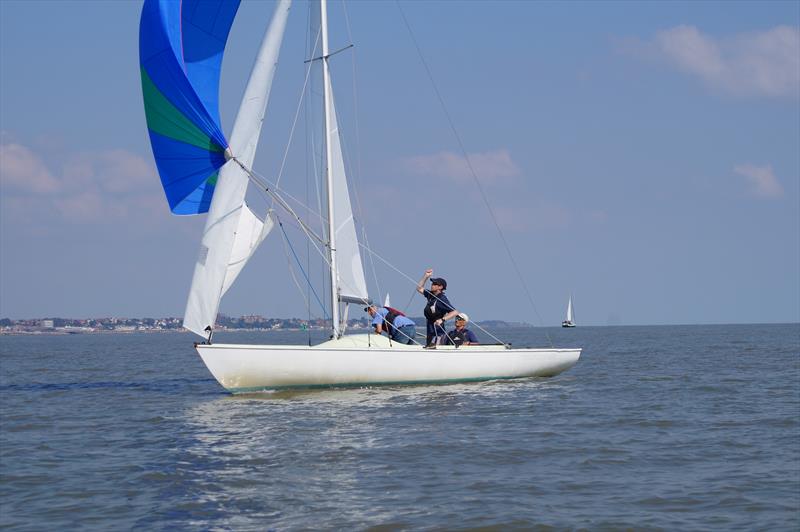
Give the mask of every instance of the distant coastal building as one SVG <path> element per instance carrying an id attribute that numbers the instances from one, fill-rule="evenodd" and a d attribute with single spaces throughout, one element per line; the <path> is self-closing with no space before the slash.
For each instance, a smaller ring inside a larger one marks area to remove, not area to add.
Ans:
<path id="1" fill-rule="evenodd" d="M 19 319 L 0 318 L 0 334 L 68 334 L 118 332 L 126 333 L 135 332 L 151 332 L 184 331 L 182 319 L 177 317 L 155 318 L 128 318 L 112 317 L 79 319 L 57 318 L 41 318 Z M 297 318 L 268 318 L 257 315 L 250 315 L 234 318 L 220 314 L 217 320 L 218 329 L 231 331 L 242 330 L 311 330 L 331 328 L 329 321 L 322 318 L 303 319 Z M 478 322 L 483 326 L 496 327 L 531 327 L 524 323 L 512 323 L 496 320 Z M 363 317 L 348 320 L 348 326 L 351 331 L 369 328 L 369 321 Z M 411 317 L 418 324 L 425 324 L 424 317 Z"/>

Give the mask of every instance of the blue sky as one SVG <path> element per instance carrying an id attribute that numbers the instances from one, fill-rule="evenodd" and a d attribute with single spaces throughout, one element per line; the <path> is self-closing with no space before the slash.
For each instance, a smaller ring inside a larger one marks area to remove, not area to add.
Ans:
<path id="1" fill-rule="evenodd" d="M 495 318 L 549 325 L 560 323 L 572 292 L 578 321 L 585 325 L 772 322 L 800 321 L 800 5 L 796 2 L 452 2 L 403 2 L 401 4 L 533 298 L 535 311 L 521 288 L 394 2 L 353 2 L 346 5 L 355 48 L 335 58 L 337 100 L 363 221 L 375 251 L 415 280 L 427 266 L 448 279 L 450 300 L 477 319 Z M 182 316 L 204 219 L 170 216 L 152 161 L 142 107 L 138 65 L 139 2 L 30 2 L 0 1 L 0 317 Z M 222 302 L 222 313 L 306 317 L 306 305 L 289 279 L 282 239 L 274 232 Z M 307 5 L 297 1 L 292 13 L 255 170 L 274 176 L 284 153 L 303 77 Z M 273 2 L 243 2 L 226 51 L 221 91 L 223 124 L 228 132 Z M 373 296 L 389 290 L 394 305 L 419 315 L 423 302 L 406 279 L 378 263 L 379 288 L 371 281 Z M 288 190 L 303 199 L 308 189 L 301 137 L 292 145 L 284 178 Z M 349 44 L 339 1 L 332 4 L 332 49 Z M 301 256 L 306 245 L 289 233 Z"/>

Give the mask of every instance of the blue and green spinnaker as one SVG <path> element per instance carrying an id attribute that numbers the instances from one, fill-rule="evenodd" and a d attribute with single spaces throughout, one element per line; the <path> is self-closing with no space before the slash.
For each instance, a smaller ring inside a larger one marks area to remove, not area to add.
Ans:
<path id="1" fill-rule="evenodd" d="M 220 167 L 226 162 L 225 151 L 228 145 L 220 124 L 218 95 L 222 57 L 230 29 L 239 6 L 240 0 L 145 0 L 140 23 L 140 66 L 145 113 L 152 149 L 161 180 L 171 211 L 179 215 L 201 214 L 208 211 Z"/>

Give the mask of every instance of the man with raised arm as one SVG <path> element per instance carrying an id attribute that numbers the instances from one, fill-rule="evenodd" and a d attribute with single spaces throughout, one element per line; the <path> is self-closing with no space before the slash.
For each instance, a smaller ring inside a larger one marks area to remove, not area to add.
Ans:
<path id="1" fill-rule="evenodd" d="M 445 279 L 441 278 L 431 278 L 433 274 L 433 269 L 427 269 L 417 285 L 417 291 L 425 297 L 427 301 L 424 310 L 427 328 L 426 335 L 426 348 L 435 348 L 439 336 L 444 336 L 446 333 L 444 326 L 445 321 L 453 317 L 459 313 L 452 305 L 447 297 L 444 293 L 447 287 L 447 283 Z M 431 282 L 431 286 L 429 290 L 424 288 L 425 284 L 429 278 Z"/>

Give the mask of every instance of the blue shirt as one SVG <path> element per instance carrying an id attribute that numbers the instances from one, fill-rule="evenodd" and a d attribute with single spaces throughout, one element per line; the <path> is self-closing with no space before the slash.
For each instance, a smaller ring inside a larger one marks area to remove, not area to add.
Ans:
<path id="1" fill-rule="evenodd" d="M 463 341 L 471 343 L 478 343 L 477 338 L 473 332 L 466 328 L 465 328 L 460 331 L 456 329 L 452 330 L 445 336 L 444 341 L 445 344 L 455 344 L 456 338 L 460 337 Z"/>
<path id="2" fill-rule="evenodd" d="M 387 323 L 385 323 L 385 319 L 389 312 L 388 309 L 381 307 L 383 308 L 378 308 L 376 314 L 373 319 L 371 323 L 372 326 L 381 325 L 390 325 Z M 405 316 L 399 315 L 395 317 L 393 325 L 398 328 L 408 325 L 415 325 L 412 320 Z"/>

